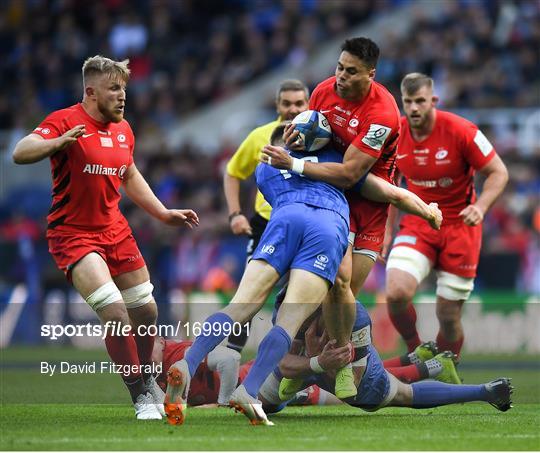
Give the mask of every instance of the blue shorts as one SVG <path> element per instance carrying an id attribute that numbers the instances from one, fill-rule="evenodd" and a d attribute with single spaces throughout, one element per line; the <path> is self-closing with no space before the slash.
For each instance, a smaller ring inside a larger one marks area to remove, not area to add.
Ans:
<path id="1" fill-rule="evenodd" d="M 367 411 L 374 410 L 383 405 L 391 390 L 390 383 L 390 379 L 377 352 L 374 347 L 370 344 L 370 352 L 367 361 L 367 365 L 363 376 L 358 387 L 358 391 L 357 396 L 343 400 L 349 405 L 363 409 Z"/>
<path id="2" fill-rule="evenodd" d="M 252 259 L 263 260 L 267 262 L 276 269 L 280 276 L 284 275 L 289 269 L 302 269 L 318 275 L 327 280 L 333 285 L 340 264 L 347 249 L 348 243 L 348 224 L 337 212 L 300 203 L 293 203 L 274 210 Z"/>

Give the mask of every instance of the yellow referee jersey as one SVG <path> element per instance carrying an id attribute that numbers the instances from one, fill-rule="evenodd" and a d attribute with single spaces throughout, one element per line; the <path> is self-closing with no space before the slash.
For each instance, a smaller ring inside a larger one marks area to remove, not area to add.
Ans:
<path id="1" fill-rule="evenodd" d="M 241 144 L 228 163 L 226 169 L 228 174 L 241 180 L 249 178 L 254 172 L 259 162 L 259 158 L 263 147 L 270 142 L 270 138 L 273 131 L 281 122 L 281 118 L 278 119 L 257 128 L 252 131 Z M 271 213 L 271 207 L 266 201 L 261 193 L 258 190 L 255 202 L 255 212 L 268 221 Z"/>

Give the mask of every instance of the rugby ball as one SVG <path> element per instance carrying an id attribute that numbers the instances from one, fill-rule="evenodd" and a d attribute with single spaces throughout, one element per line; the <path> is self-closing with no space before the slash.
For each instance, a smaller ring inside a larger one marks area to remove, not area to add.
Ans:
<path id="1" fill-rule="evenodd" d="M 324 147 L 330 142 L 332 135 L 332 131 L 328 121 L 324 115 L 317 111 L 313 110 L 307 110 L 297 115 L 292 121 L 295 126 L 295 130 L 299 131 L 299 137 L 305 146 L 305 152 L 314 152 Z"/>

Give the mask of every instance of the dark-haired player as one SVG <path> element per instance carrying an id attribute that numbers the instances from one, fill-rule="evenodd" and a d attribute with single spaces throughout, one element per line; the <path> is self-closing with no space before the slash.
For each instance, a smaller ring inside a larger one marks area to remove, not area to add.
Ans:
<path id="1" fill-rule="evenodd" d="M 297 162 L 286 153 L 270 150 L 265 150 L 275 167 L 291 171 L 347 189 L 369 172 L 392 183 L 395 154 L 400 128 L 400 113 L 393 96 L 380 84 L 374 80 L 379 53 L 379 47 L 369 38 L 359 37 L 348 39 L 343 43 L 334 76 L 320 83 L 311 96 L 309 108 L 320 111 L 327 117 L 333 132 L 334 147 L 343 155 L 342 162 L 323 163 Z M 355 191 L 348 191 L 347 198 L 350 209 L 350 245 L 340 267 L 337 280 L 323 306 L 325 319 L 330 336 L 338 341 L 338 345 L 344 345 L 349 341 L 354 315 L 355 295 L 363 285 L 383 246 L 388 209 L 388 204 L 368 200 Z M 355 395 L 357 390 L 354 384 L 351 367 L 345 367 L 336 375 L 336 396 L 346 398 Z M 303 145 L 297 140 L 298 134 L 292 126 L 284 133 L 289 149 L 302 149 Z"/>

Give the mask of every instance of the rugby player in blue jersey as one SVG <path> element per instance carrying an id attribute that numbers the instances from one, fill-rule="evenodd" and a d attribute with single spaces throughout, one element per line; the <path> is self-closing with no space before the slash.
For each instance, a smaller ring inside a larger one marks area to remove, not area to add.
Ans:
<path id="1" fill-rule="evenodd" d="M 342 190 L 325 182 L 313 180 L 266 165 L 258 165 L 256 172 L 257 186 L 274 210 L 270 221 L 251 260 L 247 266 L 237 291 L 230 304 L 205 320 L 203 332 L 195 341 L 182 360 L 173 364 L 169 370 L 165 406 L 170 424 L 184 423 L 190 378 L 194 375 L 200 362 L 212 350 L 230 333 L 235 323 L 244 323 L 258 312 L 274 286 L 285 273 L 290 272 L 287 292 L 277 314 L 276 323 L 260 344 L 255 363 L 247 376 L 231 397 L 230 404 L 247 416 L 252 424 L 270 424 L 257 397 L 261 385 L 289 350 L 291 343 L 301 325 L 319 306 L 334 282 L 339 265 L 347 249 L 349 229 L 349 207 Z M 366 197 L 363 187 L 375 192 L 375 198 L 396 203 L 398 207 L 405 208 L 431 222 L 437 229 L 443 219 L 436 205 L 426 205 L 417 196 L 402 196 L 406 192 L 368 173 L 355 187 Z M 294 157 L 317 162 L 341 162 L 343 156 L 329 146 L 314 154 L 292 153 Z M 282 136 L 283 126 L 277 128 L 272 135 L 273 143 Z"/>
<path id="2" fill-rule="evenodd" d="M 502 412 L 511 409 L 511 396 L 513 388 L 508 378 L 498 378 L 488 383 L 476 385 L 459 385 L 433 381 L 424 381 L 408 384 L 400 381 L 383 367 L 383 363 L 371 342 L 371 320 L 367 311 L 360 302 L 356 302 L 356 316 L 352 336 L 352 344 L 354 351 L 352 366 L 354 379 L 357 390 L 356 396 L 344 400 L 347 404 L 368 411 L 374 411 L 385 407 L 396 406 L 416 408 L 428 408 L 451 404 L 478 401 L 488 402 Z M 319 354 L 323 355 L 330 345 L 319 342 L 323 328 L 321 316 L 317 315 L 302 337 L 305 341 L 306 349 L 312 357 L 308 357 L 290 352 L 283 359 L 271 378 L 266 380 L 260 390 L 259 398 L 268 412 L 275 412 L 284 408 L 287 401 L 294 397 L 297 392 L 314 384 L 333 394 L 335 374 L 340 365 L 323 369 L 317 358 Z M 426 362 L 431 367 L 446 359 L 444 355 L 452 355 L 451 351 L 447 351 Z M 456 374 L 453 366 L 446 371 Z M 320 352 L 315 349 L 312 345 L 318 345 Z M 342 348 L 336 348 L 339 355 Z M 296 351 L 300 345 L 296 344 Z"/>

